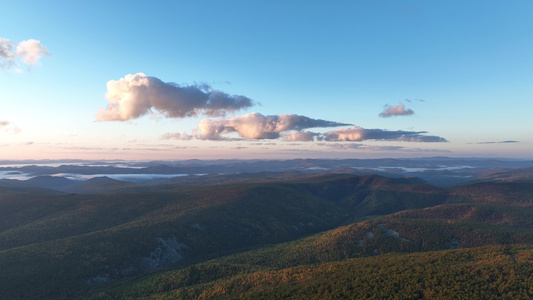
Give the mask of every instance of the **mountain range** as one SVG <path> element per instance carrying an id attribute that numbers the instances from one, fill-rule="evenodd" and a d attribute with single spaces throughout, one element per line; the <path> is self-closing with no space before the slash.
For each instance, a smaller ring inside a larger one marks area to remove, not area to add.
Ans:
<path id="1" fill-rule="evenodd" d="M 529 275 L 533 270 L 533 184 L 528 168 L 482 171 L 475 181 L 452 186 L 433 185 L 418 177 L 370 175 L 293 170 L 172 177 L 157 183 L 137 184 L 100 176 L 83 181 L 42 174 L 27 180 L 0 179 L 0 289 L 3 299 L 280 299 L 404 298 L 435 299 L 465 298 L 492 299 L 525 299 L 533 297 L 533 283 Z"/>

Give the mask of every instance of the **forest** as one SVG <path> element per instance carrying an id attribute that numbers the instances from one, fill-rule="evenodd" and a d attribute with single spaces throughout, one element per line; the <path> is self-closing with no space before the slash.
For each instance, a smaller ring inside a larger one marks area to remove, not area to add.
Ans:
<path id="1" fill-rule="evenodd" d="M 331 174 L 297 174 L 292 175 L 219 177 L 196 184 L 171 182 L 135 186 L 129 193 L 122 182 L 103 178 L 86 185 L 82 194 L 37 187 L 0 187 L 0 287 L 3 299 L 385 299 L 527 299 L 533 297 L 533 220 L 533 183 L 526 181 L 482 182 L 450 187 L 437 187 L 415 178 L 391 178 L 375 175 Z M 113 193 L 112 186 L 120 187 Z"/>

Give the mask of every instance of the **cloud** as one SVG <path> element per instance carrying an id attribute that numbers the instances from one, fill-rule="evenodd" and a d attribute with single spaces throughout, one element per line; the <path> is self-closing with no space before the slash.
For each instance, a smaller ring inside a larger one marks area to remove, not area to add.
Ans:
<path id="1" fill-rule="evenodd" d="M 404 99 L 404 101 L 411 103 L 415 101 L 418 102 L 425 102 L 425 100 L 423 99 Z"/>
<path id="2" fill-rule="evenodd" d="M 198 129 L 192 134 L 201 140 L 229 140 L 224 135 L 236 133 L 243 139 L 276 139 L 280 138 L 285 141 L 301 141 L 305 142 L 314 141 L 338 142 L 341 141 L 358 142 L 366 140 L 394 141 L 415 142 L 447 142 L 447 140 L 441 137 L 428 135 L 424 135 L 426 131 L 391 131 L 379 129 L 367 129 L 356 126 L 329 131 L 325 133 L 320 133 L 304 130 L 310 128 L 321 128 L 351 125 L 337 122 L 309 118 L 304 116 L 291 114 L 285 115 L 272 115 L 266 116 L 256 112 L 240 116 L 215 120 L 205 119 L 199 122 Z"/>
<path id="3" fill-rule="evenodd" d="M 364 145 L 362 144 L 354 144 L 356 143 L 348 144 L 340 144 L 335 143 L 331 144 L 326 144 L 327 147 L 330 148 L 345 150 L 352 149 L 359 149 L 364 148 Z"/>
<path id="4" fill-rule="evenodd" d="M 507 141 L 497 141 L 481 142 L 477 142 L 474 144 L 498 144 L 515 143 L 519 143 L 519 141 L 509 140 L 505 140 Z"/>
<path id="5" fill-rule="evenodd" d="M 18 127 L 14 126 L 12 127 L 11 127 L 5 130 L 9 133 L 16 134 L 18 134 L 23 131 Z"/>
<path id="6" fill-rule="evenodd" d="M 370 151 L 397 151 L 405 149 L 405 147 L 399 146 L 372 146 L 361 144 L 353 144 L 355 143 L 347 144 L 343 144 L 333 143 L 335 144 L 330 144 L 326 147 L 331 148 L 343 150 L 347 150 L 356 149 Z"/>
<path id="7" fill-rule="evenodd" d="M 215 90 L 208 85 L 179 85 L 174 83 L 164 82 L 157 78 L 140 73 L 135 74 L 129 74 L 117 81 L 112 80 L 107 83 L 107 90 L 105 97 L 109 103 L 105 109 L 100 108 L 97 115 L 97 121 L 124 121 L 141 117 L 154 109 L 166 116 L 172 118 L 179 118 L 192 117 L 203 114 L 213 117 L 224 116 L 228 113 L 233 113 L 239 110 L 250 107 L 255 104 L 252 100 L 244 96 L 236 95 L 229 95 L 221 91 Z"/>
<path id="8" fill-rule="evenodd" d="M 453 152 L 449 150 L 435 149 L 409 148 L 398 146 L 381 146 L 371 145 L 357 144 L 353 143 L 347 144 L 331 143 L 333 144 L 325 144 L 321 145 L 326 147 L 340 150 L 353 150 L 353 149 L 365 151 L 370 151 L 374 152 L 379 151 L 393 151 L 406 152 L 439 153 L 449 153 Z"/>
<path id="9" fill-rule="evenodd" d="M 38 40 L 32 39 L 20 42 L 17 46 L 16 55 L 21 57 L 22 61 L 28 64 L 32 65 L 36 65 L 41 57 L 46 56 L 50 56 L 47 50 Z"/>
<path id="10" fill-rule="evenodd" d="M 166 133 L 161 137 L 166 140 L 172 139 L 181 140 L 189 140 L 193 138 L 193 136 L 186 133 L 181 133 L 175 132 L 177 133 Z"/>
<path id="11" fill-rule="evenodd" d="M 13 45 L 10 39 L 0 38 L 0 68 L 5 69 L 17 68 L 16 58 L 20 58 L 23 63 L 30 65 L 37 65 L 40 59 L 44 56 L 50 56 L 48 50 L 38 40 L 32 39 L 26 40 L 19 43 L 17 45 Z"/>
<path id="12" fill-rule="evenodd" d="M 308 128 L 346 126 L 351 124 L 339 123 L 335 122 L 311 118 L 299 115 L 291 114 L 273 115 L 265 116 L 259 113 L 251 113 L 245 115 L 229 118 L 225 118 L 217 120 L 204 119 L 198 124 L 199 134 L 199 138 L 205 140 L 218 140 L 223 139 L 222 135 L 236 132 L 241 137 L 245 139 L 276 139 L 280 137 L 280 133 L 293 130 L 300 131 Z"/>
<path id="13" fill-rule="evenodd" d="M 12 125 L 9 121 L 1 120 L 0 121 L 0 128 L 3 128 L 5 132 L 9 133 L 16 134 L 20 133 L 22 131 L 19 127 Z"/>
<path id="14" fill-rule="evenodd" d="M 353 141 L 357 142 L 367 140 L 381 140 L 394 141 L 417 142 L 447 142 L 447 140 L 441 137 L 435 136 L 429 136 L 423 135 L 426 131 L 390 131 L 379 129 L 366 129 L 356 126 L 349 128 L 344 128 L 337 130 L 328 132 L 323 135 L 324 141 Z"/>
<path id="15" fill-rule="evenodd" d="M 401 116 L 410 115 L 414 114 L 414 111 L 410 109 L 405 110 L 405 106 L 402 104 L 398 104 L 400 105 L 394 106 L 386 105 L 384 110 L 378 115 L 381 117 L 386 118 L 396 116 Z"/>
<path id="16" fill-rule="evenodd" d="M 320 136 L 320 134 L 312 132 L 306 131 L 295 131 L 290 133 L 284 134 L 282 135 L 282 139 L 286 141 L 300 141 L 305 142 L 314 141 L 315 137 Z"/>

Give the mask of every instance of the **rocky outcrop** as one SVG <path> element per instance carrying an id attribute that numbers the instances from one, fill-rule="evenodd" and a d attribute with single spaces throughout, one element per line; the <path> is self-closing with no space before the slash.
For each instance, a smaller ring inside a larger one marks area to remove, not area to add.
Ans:
<path id="1" fill-rule="evenodd" d="M 183 258 L 182 251 L 190 248 L 186 245 L 178 242 L 175 236 L 171 235 L 171 236 L 165 239 L 158 237 L 156 240 L 158 244 L 156 248 L 152 251 L 150 253 L 147 257 L 143 257 L 141 263 L 141 269 L 144 271 L 148 271 L 160 269 L 167 267 L 173 264 L 182 260 Z"/>

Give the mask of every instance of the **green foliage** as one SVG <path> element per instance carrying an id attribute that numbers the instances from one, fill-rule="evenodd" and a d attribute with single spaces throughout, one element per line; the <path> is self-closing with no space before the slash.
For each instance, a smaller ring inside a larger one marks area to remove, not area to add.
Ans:
<path id="1" fill-rule="evenodd" d="M 301 299 L 497 299 L 528 299 L 533 297 L 533 279 L 530 275 L 533 270 L 533 251 L 532 247 L 516 246 L 488 246 L 477 248 L 408 254 L 392 254 L 334 262 L 277 269 L 265 268 L 257 269 L 253 266 L 222 265 L 217 261 L 205 263 L 192 267 L 151 277 L 132 286 L 126 286 L 99 294 L 100 298 L 91 299 L 153 299 Z M 143 291 L 136 290 L 136 286 L 146 287 Z"/>
<path id="2" fill-rule="evenodd" d="M 452 188 L 450 191 L 450 196 L 448 201 L 451 203 L 463 202 L 472 203 L 481 203 L 502 205 L 524 207 L 529 207 L 533 206 L 533 182 L 484 182 Z"/>
<path id="3" fill-rule="evenodd" d="M 455 283 L 457 291 L 463 288 L 486 287 L 497 295 L 522 297 L 530 295 L 518 288 L 516 295 L 509 278 L 528 269 L 518 264 L 528 262 L 530 250 L 511 245 L 533 245 L 531 213 L 531 186 L 523 184 L 472 185 L 448 190 L 376 176 L 332 175 L 276 179 L 268 178 L 243 178 L 204 185 L 155 185 L 137 192 L 91 195 L 40 193 L 13 191 L 0 194 L 0 290 L 2 299 L 72 299 L 78 297 L 93 299 L 157 299 L 234 298 L 241 293 L 246 298 L 371 298 L 398 290 L 407 291 L 401 297 L 434 299 L 455 297 L 451 283 L 444 291 L 433 287 L 436 276 L 467 276 Z M 181 260 L 172 266 L 176 270 L 156 269 L 150 271 L 142 268 L 142 260 L 159 247 L 156 238 L 170 238 L 187 246 L 180 250 Z M 451 254 L 448 263 L 469 265 L 468 272 L 457 274 L 419 266 L 433 255 L 442 261 Z M 506 245 L 501 248 L 478 248 L 496 253 L 495 265 L 475 249 L 469 250 L 428 253 L 437 250 L 478 247 L 487 245 Z M 487 274 L 491 280 L 495 269 L 507 274 L 500 280 L 474 282 L 471 274 Z M 426 275 L 414 282 L 399 277 L 417 277 L 401 265 L 419 261 L 411 267 Z M 512 263 L 505 265 L 500 251 L 504 251 Z M 490 269 L 475 268 L 477 260 Z M 481 297 L 486 295 L 473 293 L 467 296 Z M 398 253 L 418 253 L 407 257 Z M 354 275 L 364 281 L 353 281 Z"/>

